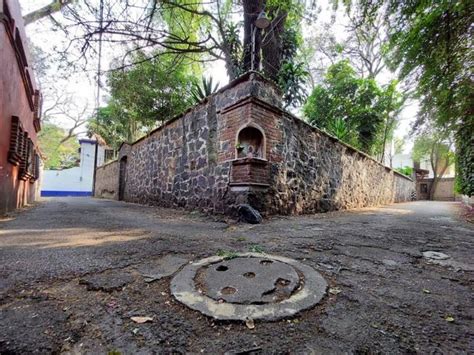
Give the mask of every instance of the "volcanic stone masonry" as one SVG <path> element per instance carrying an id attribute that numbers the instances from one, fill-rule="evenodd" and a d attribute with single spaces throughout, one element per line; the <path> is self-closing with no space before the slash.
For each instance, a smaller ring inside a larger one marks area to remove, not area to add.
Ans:
<path id="1" fill-rule="evenodd" d="M 264 214 L 302 214 L 379 205 L 410 200 L 415 185 L 412 180 L 379 163 L 367 155 L 321 131 L 281 109 L 281 95 L 276 87 L 257 73 L 249 73 L 232 82 L 196 106 L 168 122 L 132 144 L 122 143 L 117 160 L 98 168 L 96 172 L 95 196 L 122 200 L 144 204 L 202 210 L 207 212 L 233 214 L 239 204 L 247 203 Z"/>

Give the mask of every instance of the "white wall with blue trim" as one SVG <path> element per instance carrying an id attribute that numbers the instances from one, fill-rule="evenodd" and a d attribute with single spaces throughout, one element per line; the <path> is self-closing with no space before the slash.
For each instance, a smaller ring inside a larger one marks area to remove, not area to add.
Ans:
<path id="1" fill-rule="evenodd" d="M 80 166 L 62 170 L 45 170 L 43 173 L 41 188 L 41 196 L 91 196 L 93 188 L 93 180 L 96 140 L 83 139 L 79 140 L 80 146 Z M 104 164 L 104 159 L 105 151 L 104 147 L 99 145 L 98 150 L 97 166 Z"/>

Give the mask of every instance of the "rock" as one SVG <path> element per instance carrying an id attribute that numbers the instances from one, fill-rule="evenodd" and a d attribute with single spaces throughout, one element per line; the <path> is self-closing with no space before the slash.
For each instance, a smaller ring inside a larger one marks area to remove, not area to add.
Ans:
<path id="1" fill-rule="evenodd" d="M 141 324 L 148 322 L 152 322 L 153 320 L 153 318 L 152 317 L 136 316 L 135 317 L 131 317 L 131 320 L 136 323 Z"/>
<path id="2" fill-rule="evenodd" d="M 394 267 L 398 266 L 398 263 L 396 261 L 388 259 L 383 259 L 382 262 L 385 266 L 392 268 L 396 268 Z"/>
<path id="3" fill-rule="evenodd" d="M 253 224 L 257 224 L 261 223 L 263 219 L 260 213 L 255 209 L 249 205 L 247 204 L 242 204 L 238 206 L 238 211 L 239 219 L 248 223 Z"/>
<path id="4" fill-rule="evenodd" d="M 174 255 L 167 255 L 154 262 L 150 262 L 137 268 L 137 270 L 144 278 L 147 283 L 162 279 L 162 278 L 170 276 L 176 272 L 179 268 L 188 262 L 188 259 Z"/>
<path id="5" fill-rule="evenodd" d="M 437 260 L 445 260 L 450 258 L 450 256 L 446 254 L 440 252 L 432 251 L 424 251 L 423 254 L 424 257 L 428 259 Z"/>

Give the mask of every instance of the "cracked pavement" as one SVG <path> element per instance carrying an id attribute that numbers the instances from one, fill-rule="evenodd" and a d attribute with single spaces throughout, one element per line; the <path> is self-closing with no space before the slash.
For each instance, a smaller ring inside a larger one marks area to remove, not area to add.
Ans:
<path id="1" fill-rule="evenodd" d="M 470 353 L 474 352 L 473 295 L 473 226 L 459 219 L 459 207 L 456 203 L 423 201 L 372 208 L 305 216 L 279 216 L 268 219 L 259 225 L 239 224 L 221 217 L 210 217 L 197 213 L 87 198 L 54 198 L 0 220 L 0 353 L 101 353 L 116 351 L 123 353 L 190 352 L 219 353 L 289 353 L 402 353 L 413 352 Z M 166 262 L 170 255 L 186 260 L 196 260 L 223 252 L 245 252 L 257 250 L 299 260 L 320 272 L 328 282 L 330 291 L 319 305 L 290 319 L 276 322 L 255 322 L 255 329 L 248 329 L 243 323 L 214 321 L 176 302 L 169 294 L 170 275 L 147 283 L 140 270 L 151 269 L 159 274 L 161 266 L 169 272 Z M 422 256 L 424 251 L 435 251 L 449 255 L 449 259 L 435 261 Z M 140 325 L 130 319 L 135 316 L 152 317 L 152 321 Z"/>

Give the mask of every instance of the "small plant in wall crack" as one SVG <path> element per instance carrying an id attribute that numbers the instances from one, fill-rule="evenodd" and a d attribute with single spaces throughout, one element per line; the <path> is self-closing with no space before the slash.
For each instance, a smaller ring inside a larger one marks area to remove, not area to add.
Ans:
<path id="1" fill-rule="evenodd" d="M 252 244 L 249 248 L 250 253 L 251 252 L 258 253 L 264 253 L 264 248 L 261 246 L 257 244 L 253 245 Z"/>
<path id="2" fill-rule="evenodd" d="M 237 257 L 238 257 L 238 253 L 235 251 L 218 250 L 217 253 L 218 256 L 223 257 L 224 260 L 228 260 L 233 259 Z"/>

